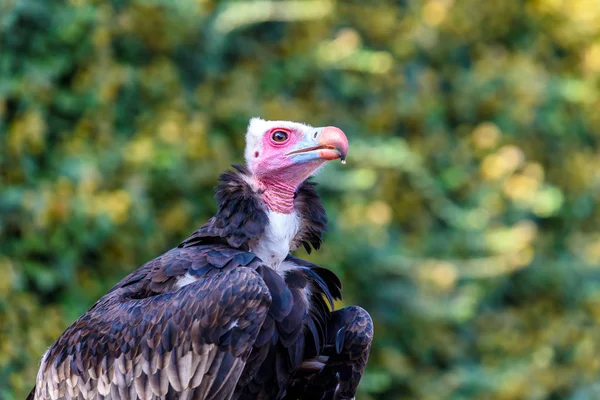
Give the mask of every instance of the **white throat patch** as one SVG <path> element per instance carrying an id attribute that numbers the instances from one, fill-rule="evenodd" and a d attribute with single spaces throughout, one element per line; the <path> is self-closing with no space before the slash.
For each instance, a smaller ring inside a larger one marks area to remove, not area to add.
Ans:
<path id="1" fill-rule="evenodd" d="M 289 214 L 278 213 L 273 211 L 267 211 L 269 222 L 262 236 L 256 242 L 251 245 L 251 251 L 264 261 L 264 263 L 270 267 L 279 271 L 282 263 L 289 253 L 291 243 L 300 228 L 300 219 L 295 211 Z"/>

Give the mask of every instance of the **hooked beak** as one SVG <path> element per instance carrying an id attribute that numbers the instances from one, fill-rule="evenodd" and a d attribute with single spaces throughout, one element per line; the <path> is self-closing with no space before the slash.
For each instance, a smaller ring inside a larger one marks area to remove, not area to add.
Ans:
<path id="1" fill-rule="evenodd" d="M 340 158 L 341 162 L 345 164 L 348 150 L 348 141 L 346 136 L 342 130 L 336 127 L 328 126 L 320 129 L 315 136 L 307 140 L 303 140 L 298 144 L 303 147 L 285 154 L 288 156 L 297 155 L 304 155 L 303 159 L 307 160 L 314 159 L 320 159 L 328 161 Z"/>

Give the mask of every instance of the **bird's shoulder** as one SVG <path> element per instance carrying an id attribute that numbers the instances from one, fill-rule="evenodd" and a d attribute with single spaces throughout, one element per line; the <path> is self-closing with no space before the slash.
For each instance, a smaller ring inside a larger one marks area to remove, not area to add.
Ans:
<path id="1" fill-rule="evenodd" d="M 142 298 L 175 291 L 184 287 L 191 283 L 201 284 L 220 273 L 225 273 L 233 269 L 244 268 L 243 273 L 251 274 L 263 263 L 254 253 L 241 249 L 237 249 L 225 244 L 207 244 L 188 247 L 176 247 L 149 261 L 128 275 L 115 285 L 108 294 L 118 293 L 119 297 L 136 298 Z"/>

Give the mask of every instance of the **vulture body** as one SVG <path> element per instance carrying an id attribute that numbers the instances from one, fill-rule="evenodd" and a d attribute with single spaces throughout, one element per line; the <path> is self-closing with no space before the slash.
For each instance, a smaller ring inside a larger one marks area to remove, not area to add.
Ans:
<path id="1" fill-rule="evenodd" d="M 373 334 L 372 322 L 367 312 L 356 306 L 334 311 L 334 299 L 341 299 L 341 283 L 333 272 L 289 255 L 290 251 L 301 247 L 319 249 L 326 226 L 326 215 L 312 182 L 306 180 L 326 161 L 345 157 L 348 145 L 342 132 L 334 127 L 317 128 L 286 121 L 266 121 L 254 118 L 248 126 L 246 154 L 247 167 L 238 166 L 222 175 L 216 193 L 217 214 L 175 248 L 148 262 L 122 280 L 64 332 L 44 355 L 30 399 L 141 399 L 353 399 L 367 361 Z"/>

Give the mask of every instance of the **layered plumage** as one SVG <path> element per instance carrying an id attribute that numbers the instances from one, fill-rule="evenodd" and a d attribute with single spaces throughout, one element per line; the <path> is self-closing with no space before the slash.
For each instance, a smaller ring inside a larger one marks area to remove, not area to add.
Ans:
<path id="1" fill-rule="evenodd" d="M 267 264 L 253 250 L 259 247 L 273 220 L 273 213 L 263 195 L 265 190 L 246 167 L 238 167 L 222 175 L 216 194 L 218 209 L 216 215 L 175 248 L 150 261 L 126 277 L 69 327 L 43 357 L 35 386 L 30 399 L 213 399 L 352 398 L 366 364 L 373 332 L 371 320 L 365 311 L 357 307 L 334 311 L 333 300 L 341 298 L 341 283 L 335 274 L 326 269 L 288 255 L 282 262 Z M 312 182 L 302 181 L 294 191 L 293 206 L 297 228 L 289 244 L 290 251 L 302 246 L 308 251 L 319 248 L 327 217 Z"/>

